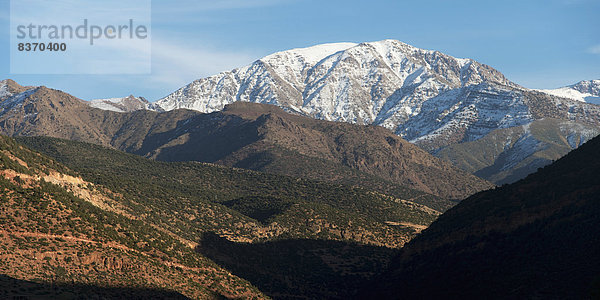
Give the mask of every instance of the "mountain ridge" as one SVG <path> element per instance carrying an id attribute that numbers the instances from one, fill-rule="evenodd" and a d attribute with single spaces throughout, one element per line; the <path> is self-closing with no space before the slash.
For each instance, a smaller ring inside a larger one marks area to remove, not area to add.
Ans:
<path id="1" fill-rule="evenodd" d="M 247 66 L 197 80 L 156 102 L 147 103 L 140 99 L 128 97 L 84 103 L 89 105 L 121 112 L 146 111 L 170 112 L 179 109 L 190 109 L 202 112 L 214 112 L 223 110 L 227 104 L 238 102 L 252 102 L 276 105 L 291 113 L 325 120 L 383 126 L 438 157 L 449 158 L 445 149 L 477 146 L 472 152 L 497 152 L 496 147 L 475 141 L 496 139 L 497 131 L 512 128 L 516 130 L 534 124 L 545 124 L 542 119 L 559 119 L 573 123 L 572 130 L 584 130 L 573 134 L 589 139 L 588 128 L 600 129 L 600 106 L 573 99 L 555 96 L 547 92 L 527 89 L 509 80 L 499 71 L 471 59 L 456 58 L 434 50 L 423 50 L 395 40 L 386 40 L 377 42 L 324 44 L 274 53 L 258 60 Z M 539 152 L 524 151 L 522 155 L 509 155 L 504 157 L 511 159 L 505 166 L 511 165 L 516 168 L 506 171 L 494 167 L 476 174 L 496 183 L 512 182 L 550 161 L 535 159 Z M 112 145 L 132 134 L 120 130 L 114 138 L 108 133 L 89 133 L 97 138 L 103 134 L 103 145 Z M 535 141 L 539 149 L 552 148 L 560 150 L 551 159 L 556 159 L 574 148 L 556 147 L 544 139 Z M 583 91 L 594 92 L 595 81 L 585 81 L 571 86 Z M 98 116 L 94 122 L 122 122 L 129 117 Z M 126 149 L 133 152 L 142 142 L 129 139 Z M 572 136 L 554 125 L 553 132 L 568 140 Z M 490 156 L 482 165 L 486 167 L 494 165 L 497 156 Z M 17 127 L 28 120 L 24 117 L 17 121 L 11 121 L 7 126 Z M 463 164 L 456 164 L 465 171 L 478 172 Z M 451 162 L 469 159 L 454 157 Z M 156 155 L 147 151 L 144 155 Z M 148 119 L 149 113 L 141 118 Z M 515 150 L 505 149 L 507 153 Z"/>
<path id="2" fill-rule="evenodd" d="M 555 89 L 544 89 L 539 91 L 552 95 L 588 103 L 596 104 L 600 104 L 600 80 L 584 80 L 572 85 L 567 86 Z"/>
<path id="3" fill-rule="evenodd" d="M 285 175 L 307 176 L 314 179 L 329 180 L 346 180 L 327 170 L 331 167 L 349 176 L 355 184 L 360 184 L 359 177 L 378 186 L 382 184 L 392 189 L 400 185 L 438 195 L 448 199 L 457 199 L 492 185 L 441 162 L 384 129 L 373 128 L 366 130 L 362 126 L 316 120 L 302 116 L 291 115 L 274 106 L 270 107 L 257 104 L 236 103 L 228 110 L 207 114 L 181 109 L 164 112 L 140 110 L 124 113 L 98 109 L 89 106 L 87 102 L 60 91 L 42 87 L 31 89 L 0 102 L 0 132 L 7 135 L 48 136 L 94 143 L 161 160 L 193 160 L 226 164 L 233 166 L 254 168 L 267 171 L 264 166 L 250 163 L 248 155 L 270 155 L 280 163 L 275 171 Z M 309 160 L 314 168 L 306 168 L 307 174 L 292 173 L 296 167 L 288 164 L 283 156 L 306 166 Z M 434 176 L 426 176 L 434 169 L 455 184 L 445 184 Z M 230 155 L 246 147 L 237 159 Z M 351 138 L 340 142 L 335 139 L 344 135 Z M 376 134 L 378 140 L 369 137 L 369 130 Z M 427 165 L 414 164 L 418 160 L 428 161 Z M 396 149 L 389 144 L 392 142 L 404 148 Z M 378 150 L 374 156 L 365 149 Z M 260 156 L 250 160 L 265 161 Z M 357 170 L 361 174 L 352 174 Z"/>
<path id="4" fill-rule="evenodd" d="M 600 106 L 543 91 L 527 89 L 507 79 L 503 74 L 491 67 L 471 59 L 456 58 L 437 51 L 420 49 L 395 40 L 345 45 L 307 60 L 302 54 L 320 46 L 278 52 L 258 60 L 247 66 L 196 80 L 154 103 L 154 108 L 160 110 L 184 108 L 207 112 L 219 111 L 231 102 L 253 102 L 277 105 L 290 112 L 324 120 L 383 126 L 433 154 L 449 146 L 477 141 L 500 129 L 518 128 L 545 118 L 561 119 L 576 122 L 580 125 L 600 128 Z M 594 81 L 588 81 L 573 86 L 585 91 L 591 91 Z M 486 178 L 496 178 L 496 182 L 505 182 L 505 175 L 498 173 Z M 513 166 L 528 161 L 530 157 L 517 156 Z M 535 169 L 539 164 L 532 164 L 525 169 Z M 517 169 L 512 174 L 522 174 Z"/>
<path id="5" fill-rule="evenodd" d="M 448 211 L 408 244 L 392 262 L 390 268 L 365 288 L 362 298 L 448 298 L 457 299 L 490 297 L 496 299 L 516 298 L 577 299 L 592 299 L 600 296 L 600 258 L 597 254 L 600 249 L 598 192 L 600 188 L 600 182 L 595 174 L 599 166 L 597 155 L 600 148 L 600 138 L 596 137 L 560 159 L 517 182 L 473 195 Z"/>
<path id="6" fill-rule="evenodd" d="M 130 94 L 129 96 L 121 98 L 98 99 L 90 100 L 88 103 L 91 107 L 118 112 L 129 112 L 137 110 L 144 110 L 148 109 L 152 105 L 149 101 L 142 97 L 136 97 Z"/>

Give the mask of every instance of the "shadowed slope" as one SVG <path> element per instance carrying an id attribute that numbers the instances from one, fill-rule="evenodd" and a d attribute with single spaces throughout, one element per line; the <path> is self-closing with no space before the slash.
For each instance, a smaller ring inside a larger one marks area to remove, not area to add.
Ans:
<path id="1" fill-rule="evenodd" d="M 364 291 L 363 296 L 369 298 L 374 296 L 394 298 L 540 298 L 586 298 L 600 291 L 600 204 L 600 178 L 596 175 L 600 167 L 600 138 L 595 138 L 563 158 L 516 183 L 474 195 L 452 208 L 403 249 L 388 271 L 379 277 L 379 281 Z"/>

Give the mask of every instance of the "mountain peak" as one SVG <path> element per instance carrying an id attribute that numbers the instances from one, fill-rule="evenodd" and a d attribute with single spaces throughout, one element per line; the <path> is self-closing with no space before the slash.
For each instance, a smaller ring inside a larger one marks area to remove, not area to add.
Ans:
<path id="1" fill-rule="evenodd" d="M 338 52 L 348 49 L 357 45 L 356 43 L 343 42 L 341 43 L 331 43 L 321 44 L 303 48 L 298 48 L 277 52 L 260 59 L 261 61 L 268 62 L 279 60 L 287 56 L 292 56 L 289 58 L 301 60 L 306 63 L 314 64 L 329 56 Z"/>
<path id="2" fill-rule="evenodd" d="M 288 111 L 324 120 L 379 125 L 404 135 L 404 123 L 422 112 L 424 107 L 430 100 L 440 104 L 437 108 L 443 108 L 439 113 L 446 116 L 445 111 L 457 111 L 453 107 L 463 105 L 459 97 L 464 97 L 472 87 L 482 85 L 487 90 L 490 85 L 502 86 L 511 89 L 523 89 L 507 79 L 497 70 L 473 60 L 456 58 L 433 50 L 424 50 L 396 40 L 389 39 L 375 42 L 325 44 L 274 53 L 256 61 L 250 65 L 209 77 L 197 80 L 152 104 L 157 110 L 167 111 L 179 108 L 191 109 L 207 113 L 221 110 L 228 104 L 235 102 L 251 102 L 277 105 Z M 416 136 L 406 136 L 413 139 L 432 133 L 433 128 L 421 128 Z"/>
<path id="3" fill-rule="evenodd" d="M 585 80 L 571 85 L 555 89 L 551 89 L 537 90 L 550 95 L 588 103 L 596 104 L 600 105 L 600 80 Z"/>
<path id="4" fill-rule="evenodd" d="M 11 79 L 5 79 L 1 81 L 0 82 L 0 101 L 4 100 L 12 96 L 33 88 L 34 87 L 26 86 L 22 86 L 13 80 Z"/>
<path id="5" fill-rule="evenodd" d="M 145 98 L 141 97 L 136 97 L 133 95 L 128 95 L 130 96 L 119 98 L 97 99 L 86 102 L 89 106 L 100 109 L 118 112 L 127 112 L 139 110 L 147 110 L 152 105 Z"/>
<path id="6" fill-rule="evenodd" d="M 587 93 L 594 96 L 599 96 L 600 98 L 600 79 L 598 80 L 587 80 L 581 81 L 573 85 L 569 86 L 570 87 L 582 93 Z"/>

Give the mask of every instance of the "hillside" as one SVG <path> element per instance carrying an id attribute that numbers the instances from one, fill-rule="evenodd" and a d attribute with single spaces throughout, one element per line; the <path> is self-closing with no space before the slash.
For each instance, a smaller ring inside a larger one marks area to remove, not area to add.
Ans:
<path id="1" fill-rule="evenodd" d="M 431 200 L 437 198 L 423 193 L 432 194 L 447 199 L 460 199 L 492 185 L 435 158 L 382 128 L 321 121 L 289 114 L 273 106 L 257 104 L 236 104 L 222 112 L 207 114 L 186 110 L 175 110 L 162 113 L 144 110 L 123 113 L 93 108 L 83 101 L 63 92 L 43 87 L 29 89 L 0 103 L 0 133 L 12 136 L 49 136 L 93 143 L 160 160 L 173 161 L 195 160 L 349 185 L 358 185 L 402 198 L 410 193 L 422 203 L 442 211 L 454 204 L 444 200 Z"/>
<path id="2" fill-rule="evenodd" d="M 79 299 L 83 298 L 88 299 L 134 299 L 138 300 L 149 299 L 179 299 L 191 299 L 176 292 L 162 289 L 150 288 L 110 287 L 76 283 L 64 283 L 55 281 L 49 282 L 41 282 L 16 279 L 5 275 L 0 275 L 0 296 L 4 299 Z"/>
<path id="3" fill-rule="evenodd" d="M 124 212 L 115 194 L 81 178 L 65 167 L 16 143 L 11 139 L 0 136 L 0 222 L 0 273 L 2 277 L 1 286 L 13 285 L 2 292 L 2 296 L 67 296 L 72 293 L 115 298 L 118 293 L 146 295 L 171 298 L 210 298 L 246 296 L 260 298 L 265 296 L 249 283 L 225 270 L 206 258 L 199 255 L 180 239 L 157 227 L 148 221 Z"/>
<path id="4" fill-rule="evenodd" d="M 600 133 L 600 128 L 577 122 L 548 118 L 538 120 L 528 124 L 521 126 L 504 129 L 499 129 L 478 140 L 449 146 L 438 152 L 436 156 L 451 162 L 458 167 L 468 172 L 498 184 L 512 183 L 528 175 L 560 158 Z"/>
<path id="5" fill-rule="evenodd" d="M 570 299 L 597 298 L 600 294 L 600 211 L 599 199 L 600 183 L 597 172 L 600 168 L 600 161 L 597 157 L 600 150 L 600 138 L 595 138 L 557 161 L 520 181 L 469 197 L 437 219 L 431 226 L 404 248 L 388 270 L 363 292 L 363 298 L 381 297 L 386 298 L 493 298 L 498 299 L 519 298 Z"/>
<path id="6" fill-rule="evenodd" d="M 218 163 L 224 165 L 348 184 L 358 185 L 386 192 L 397 190 L 391 183 L 452 199 L 460 199 L 492 185 L 474 176 L 464 173 L 447 163 L 432 156 L 381 127 L 352 125 L 345 123 L 321 121 L 289 114 L 274 106 L 239 102 L 226 107 L 224 111 L 196 117 L 179 127 L 177 131 L 147 136 L 141 148 L 131 152 L 159 160 L 192 160 Z"/>
<path id="7" fill-rule="evenodd" d="M 382 126 L 433 154 L 461 143 L 460 149 L 476 145 L 471 143 L 485 138 L 494 139 L 495 131 L 511 128 L 515 130 L 544 118 L 550 118 L 577 123 L 585 127 L 600 128 L 600 107 L 598 103 L 598 80 L 585 81 L 557 90 L 536 91 L 525 88 L 511 81 L 494 68 L 471 59 L 454 57 L 434 50 L 420 49 L 396 40 L 385 40 L 356 44 L 348 43 L 316 45 L 312 47 L 282 51 L 262 58 L 246 66 L 194 81 L 156 102 L 149 108 L 164 111 L 184 108 L 207 112 L 219 111 L 232 102 L 245 102 L 274 104 L 288 111 L 319 119 Z M 537 159 L 535 152 L 524 152 L 507 157 L 506 165 L 513 166 L 506 170 L 487 170 L 484 175 L 498 183 L 509 182 L 521 178 L 547 161 Z M 473 152 L 496 152 L 496 146 L 480 142 Z M 496 165 L 495 156 L 479 163 L 488 166 Z M 554 147 L 542 140 L 538 140 L 543 147 Z M 585 132 L 575 132 L 582 137 Z"/>
<path id="8" fill-rule="evenodd" d="M 144 137 L 142 134 L 153 128 L 162 126 L 172 128 L 179 122 L 197 114 L 193 112 L 177 111 L 162 115 L 154 112 L 144 111 L 129 113 L 120 113 L 91 107 L 89 103 L 64 92 L 43 86 L 39 87 L 23 87 L 11 80 L 5 80 L 15 93 L 0 101 L 0 134 L 12 136 L 48 136 L 73 140 L 84 141 L 106 146 L 123 143 L 122 139 L 133 139 L 140 144 Z M 137 135 L 132 137 L 126 133 L 134 128 Z"/>
<path id="9" fill-rule="evenodd" d="M 267 295 L 281 295 L 286 299 L 310 292 L 317 298 L 345 298 L 355 292 L 359 283 L 369 278 L 386 265 L 396 249 L 402 246 L 436 218 L 439 212 L 413 202 L 359 188 L 276 175 L 195 162 L 160 162 L 95 145 L 51 138 L 19 137 L 19 141 L 55 159 L 101 190 L 106 188 L 113 197 L 108 206 L 117 208 L 121 214 L 132 216 L 182 241 L 237 275 L 249 281 Z M 283 273 L 277 268 L 266 268 L 259 273 L 247 273 L 248 261 L 260 260 L 264 265 L 275 264 L 277 259 L 289 260 L 290 270 Z M 367 257 L 372 263 L 355 265 L 355 272 L 348 273 L 345 268 L 336 268 L 337 264 L 350 265 Z M 275 251 L 289 256 L 264 256 L 261 245 Z M 336 282 L 315 290 L 309 288 L 326 281 Z M 246 260 L 223 260 L 226 253 Z M 228 242 L 222 243 L 209 236 L 216 236 Z M 249 252 L 234 249 L 257 248 Z"/>
<path id="10" fill-rule="evenodd" d="M 591 103 L 596 104 L 600 104 L 600 80 L 587 80 L 585 81 L 581 81 L 575 84 L 555 89 L 539 90 L 542 92 L 559 97 L 566 98 L 583 102 Z"/>

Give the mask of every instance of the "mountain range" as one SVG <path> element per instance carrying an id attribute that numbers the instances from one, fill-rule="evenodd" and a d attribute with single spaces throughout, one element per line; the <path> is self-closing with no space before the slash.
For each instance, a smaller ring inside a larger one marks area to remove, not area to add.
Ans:
<path id="1" fill-rule="evenodd" d="M 394 258 L 388 270 L 367 285 L 362 298 L 409 299 L 479 299 L 483 298 L 502 299 L 597 299 L 600 295 L 600 209 L 599 201 L 600 181 L 596 174 L 600 168 L 600 160 L 596 157 L 600 150 L 600 138 L 595 138 L 564 157 L 517 182 L 473 195 L 445 213 L 401 250 L 400 254 Z"/>
<path id="2" fill-rule="evenodd" d="M 11 290 L 10 296 L 36 296 L 27 288 L 32 282 L 57 284 L 63 288 L 44 291 L 55 297 L 80 290 L 86 295 L 115 293 L 118 287 L 139 290 L 141 296 L 156 291 L 158 295 L 180 294 L 195 299 L 220 298 L 263 298 L 273 296 L 345 299 L 355 293 L 362 282 L 369 279 L 387 264 L 393 253 L 434 220 L 441 213 L 417 203 L 361 188 L 195 162 L 160 162 L 97 145 L 45 137 L 0 138 L 0 220 L 0 273 L 23 288 Z"/>
<path id="3" fill-rule="evenodd" d="M 181 109 L 165 112 L 138 110 L 126 113 L 97 109 L 87 102 L 60 91 L 42 87 L 35 87 L 10 97 L 0 103 L 0 133 L 11 136 L 49 136 L 93 143 L 160 160 L 171 161 L 195 160 L 251 169 L 349 184 L 361 184 L 377 186 L 387 192 L 397 189 L 413 189 L 447 199 L 460 199 L 480 190 L 491 187 L 489 183 L 458 169 L 394 135 L 385 128 L 315 120 L 311 118 L 289 114 L 274 106 L 259 104 L 235 104 L 224 111 L 207 114 Z M 22 88 L 13 82 L 9 83 L 17 89 Z M 421 199 L 432 199 L 428 196 Z"/>
<path id="4" fill-rule="evenodd" d="M 384 127 L 412 143 L 468 172 L 497 184 L 513 182 L 559 158 L 586 141 L 600 133 L 600 107 L 595 103 L 600 94 L 600 80 L 585 81 L 555 90 L 529 90 L 509 80 L 497 70 L 471 59 L 456 58 L 437 51 L 420 49 L 395 40 L 385 40 L 371 43 L 336 43 L 278 52 L 260 59 L 247 66 L 195 81 L 152 104 L 142 97 L 128 97 L 87 101 L 69 101 L 76 109 L 87 110 L 81 104 L 113 112 L 134 113 L 141 111 L 172 112 L 182 109 L 211 113 L 223 110 L 226 105 L 238 102 L 248 102 L 276 105 L 289 113 L 323 120 Z M 22 87 L 10 80 L 0 81 L 1 119 L 5 134 L 33 134 L 17 128 L 35 115 L 25 111 L 22 117 L 9 114 L 10 107 L 17 105 L 33 91 L 35 87 Z M 120 137 L 110 136 L 116 132 L 84 128 L 87 133 L 51 135 L 108 145 L 139 154 L 152 156 L 149 151 L 141 153 L 133 146 L 114 145 Z M 175 136 L 162 138 L 182 141 L 175 132 Z M 528 128 L 543 128 L 533 135 Z M 178 112 L 178 119 L 192 114 Z M 172 120 L 165 120 L 170 128 L 175 126 Z M 429 188 L 424 191 L 437 193 Z M 89 123 L 78 126 L 89 127 Z"/>
<path id="5" fill-rule="evenodd" d="M 358 298 L 554 298 L 558 299 L 597 297 L 600 293 L 599 230 L 597 156 L 600 138 L 593 139 L 554 163 L 515 183 L 475 194 L 442 214 L 423 205 L 360 188 L 193 162 L 159 162 L 97 145 L 45 137 L 0 138 L 0 205 L 0 273 L 1 295 L 8 297 L 72 297 L 76 294 L 106 298 L 133 297 L 186 298 L 206 299 L 226 297 L 291 299 L 299 297 L 347 299 L 358 293 Z"/>
<path id="6" fill-rule="evenodd" d="M 556 89 L 540 90 L 541 91 L 553 95 L 560 97 L 567 98 L 583 102 L 596 104 L 600 104 L 600 80 L 591 80 L 587 81 L 582 81 L 575 84 L 560 88 Z"/>
<path id="7" fill-rule="evenodd" d="M 555 145 L 534 135 L 520 136 L 521 143 L 534 143 L 536 151 L 529 151 L 514 155 L 516 141 L 503 139 L 497 130 L 511 128 L 517 129 L 547 118 L 569 121 L 568 130 L 557 126 L 548 129 L 563 140 L 573 140 L 581 138 L 584 143 L 599 132 L 600 108 L 596 105 L 600 80 L 584 81 L 562 89 L 541 91 L 527 89 L 509 80 L 496 69 L 471 59 L 456 58 L 437 51 L 420 49 L 395 40 L 385 40 L 380 42 L 326 44 L 275 53 L 260 59 L 247 66 L 197 80 L 150 105 L 142 102 L 136 107 L 159 111 L 170 111 L 183 108 L 208 113 L 222 110 L 228 104 L 239 101 L 277 105 L 288 112 L 325 120 L 382 126 L 433 154 L 445 158 L 440 152 L 451 146 L 463 148 L 478 146 L 473 152 L 486 153 L 485 159 L 475 164 L 456 164 L 462 168 L 497 183 L 514 182 L 528 172 L 559 158 L 580 143 L 563 143 L 569 146 L 560 148 L 556 155 L 548 155 L 548 148 L 558 149 Z M 471 143 L 486 138 L 497 144 Z M 471 157 L 460 157 L 450 161 L 465 161 Z"/>
<path id="8" fill-rule="evenodd" d="M 141 97 L 134 97 L 133 95 L 129 95 L 129 96 L 121 98 L 99 99 L 91 100 L 88 104 L 92 107 L 98 108 L 100 109 L 118 112 L 126 112 L 145 109 L 149 109 L 151 105 L 145 98 Z"/>
<path id="9" fill-rule="evenodd" d="M 0 298 L 98 298 L 223 299 L 351 299 L 592 298 L 600 296 L 598 177 L 600 138 L 599 80 L 585 81 L 555 90 L 530 90 L 512 82 L 491 66 L 390 40 L 380 42 L 327 44 L 276 53 L 234 70 L 198 80 L 153 103 L 135 96 L 87 101 L 45 86 L 22 86 L 8 78 L 0 83 Z"/>

